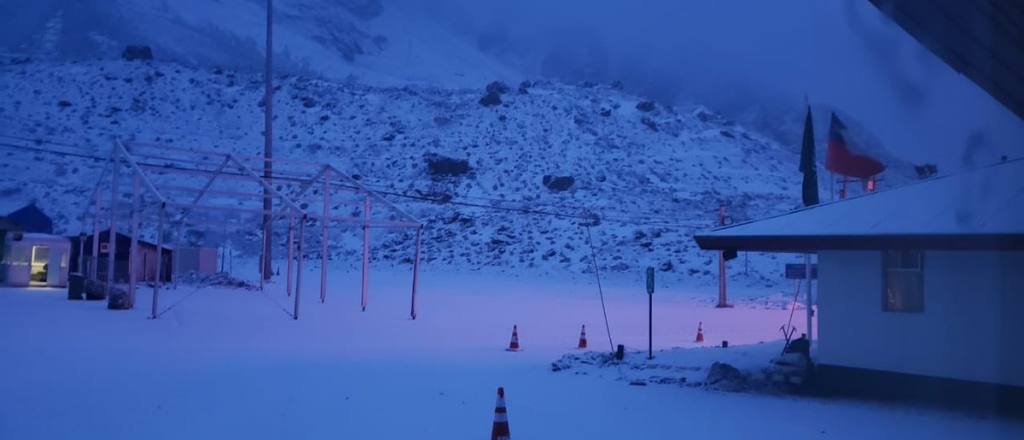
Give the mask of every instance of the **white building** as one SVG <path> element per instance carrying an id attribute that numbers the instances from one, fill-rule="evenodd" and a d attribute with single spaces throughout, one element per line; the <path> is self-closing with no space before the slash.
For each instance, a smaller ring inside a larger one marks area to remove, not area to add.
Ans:
<path id="1" fill-rule="evenodd" d="M 3 245 L 0 269 L 0 280 L 11 286 L 27 287 L 31 286 L 46 287 L 62 287 L 67 286 L 68 278 L 68 270 L 71 253 L 71 241 L 65 237 L 36 233 L 7 232 Z"/>
<path id="2" fill-rule="evenodd" d="M 935 178 L 899 188 L 812 207 L 766 219 L 722 228 L 694 237 L 702 249 L 810 253 L 818 254 L 818 339 L 812 357 L 816 364 L 816 388 L 823 393 L 835 395 L 862 395 L 886 398 L 914 398 L 1024 414 L 1024 165 L 1024 160 L 1013 160 L 955 175 Z"/>

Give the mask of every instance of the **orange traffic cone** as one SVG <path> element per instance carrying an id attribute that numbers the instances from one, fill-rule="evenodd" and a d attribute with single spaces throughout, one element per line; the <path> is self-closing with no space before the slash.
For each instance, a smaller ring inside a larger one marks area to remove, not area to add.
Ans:
<path id="1" fill-rule="evenodd" d="M 578 347 L 579 349 L 583 349 L 587 348 L 587 342 L 585 330 L 585 325 L 583 325 L 581 331 L 580 339 L 579 340 Z"/>
<path id="2" fill-rule="evenodd" d="M 502 387 L 499 387 L 497 392 L 498 396 L 496 404 L 494 420 L 492 428 L 491 440 L 510 440 L 510 431 L 504 397 L 504 391 Z"/>
<path id="3" fill-rule="evenodd" d="M 511 339 L 509 346 L 508 351 L 520 351 L 520 347 L 518 337 L 517 326 L 514 325 L 513 331 Z"/>
<path id="4" fill-rule="evenodd" d="M 704 336 L 702 328 L 702 322 L 699 322 L 697 335 L 695 341 L 696 342 L 704 342 Z"/>

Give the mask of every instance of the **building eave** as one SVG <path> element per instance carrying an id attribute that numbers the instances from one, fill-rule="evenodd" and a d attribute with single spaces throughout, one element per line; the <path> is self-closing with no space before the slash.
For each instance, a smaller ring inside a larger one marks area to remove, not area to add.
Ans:
<path id="1" fill-rule="evenodd" d="M 1012 234 L 904 234 L 882 235 L 838 235 L 816 236 L 812 235 L 796 236 L 772 235 L 726 235 L 716 234 L 696 235 L 694 238 L 700 248 L 706 250 L 725 250 L 794 253 L 812 253 L 820 251 L 847 250 L 943 250 L 966 251 L 1024 251 L 1024 233 Z"/>

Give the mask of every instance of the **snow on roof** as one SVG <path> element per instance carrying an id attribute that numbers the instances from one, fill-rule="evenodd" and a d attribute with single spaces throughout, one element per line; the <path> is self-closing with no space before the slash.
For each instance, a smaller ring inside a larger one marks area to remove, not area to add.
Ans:
<path id="1" fill-rule="evenodd" d="M 887 248 L 884 242 L 905 247 L 928 249 L 958 248 L 1024 248 L 1024 167 L 1024 159 L 1015 159 L 957 174 L 939 177 L 897 188 L 830 203 L 826 203 L 764 219 L 720 228 L 695 236 L 697 242 L 703 249 L 785 250 L 868 249 Z"/>
<path id="2" fill-rule="evenodd" d="M 19 241 L 34 243 L 61 244 L 70 245 L 70 239 L 61 236 L 39 233 L 22 233 L 18 234 L 21 238 Z"/>

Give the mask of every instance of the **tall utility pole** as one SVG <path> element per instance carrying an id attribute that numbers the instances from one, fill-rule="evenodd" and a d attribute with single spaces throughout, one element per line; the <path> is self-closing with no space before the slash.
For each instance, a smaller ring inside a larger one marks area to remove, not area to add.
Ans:
<path id="1" fill-rule="evenodd" d="M 267 0 L 266 39 L 265 94 L 265 125 L 264 178 L 268 183 L 272 183 L 273 133 L 273 95 L 274 91 L 273 78 L 273 0 Z M 273 229 L 271 223 L 271 212 L 273 208 L 273 201 L 270 187 L 265 187 L 264 191 L 263 212 L 263 229 L 264 239 L 263 243 L 262 276 L 264 280 L 269 280 L 272 275 L 272 262 L 271 258 Z"/>
<path id="2" fill-rule="evenodd" d="M 727 301 L 726 269 L 725 251 L 719 251 L 719 299 L 716 308 L 729 308 L 730 306 Z M 726 224 L 725 207 L 720 205 L 719 216 L 719 227 L 724 227 Z"/>

